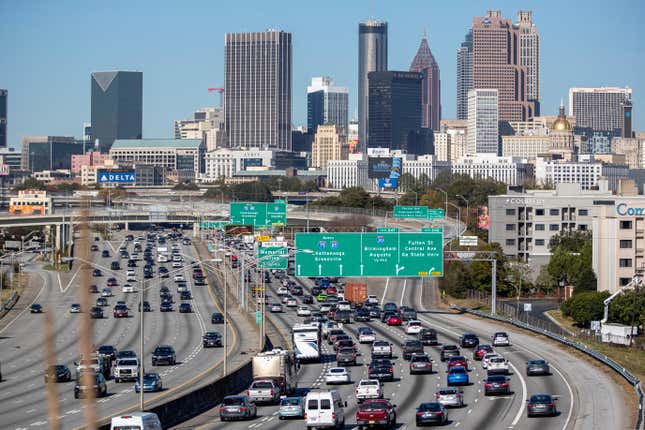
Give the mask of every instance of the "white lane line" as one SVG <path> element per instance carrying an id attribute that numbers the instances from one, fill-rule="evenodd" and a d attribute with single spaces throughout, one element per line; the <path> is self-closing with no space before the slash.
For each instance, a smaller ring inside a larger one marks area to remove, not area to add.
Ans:
<path id="1" fill-rule="evenodd" d="M 42 292 L 43 291 L 46 284 L 46 281 L 42 274 L 38 272 L 29 272 L 31 273 L 35 273 L 42 279 L 43 283 L 38 293 L 35 297 L 33 301 L 27 306 L 12 320 L 3 328 L 0 331 L 0 333 L 2 333 L 7 329 L 24 313 L 30 308 L 31 304 L 35 303 Z"/>
<path id="2" fill-rule="evenodd" d="M 380 305 L 382 306 L 387 295 L 387 291 L 389 286 L 390 277 L 386 278 L 386 283 L 382 299 Z"/>
<path id="3" fill-rule="evenodd" d="M 405 296 L 406 287 L 407 283 L 407 279 L 408 278 L 404 279 L 403 287 L 402 289 L 400 302 L 399 306 L 401 306 L 403 305 L 403 301 Z"/>
<path id="4" fill-rule="evenodd" d="M 551 364 L 551 368 L 556 371 L 565 383 L 569 392 L 570 398 L 570 405 L 568 414 L 564 425 L 562 428 L 563 430 L 567 428 L 568 425 L 571 418 L 573 407 L 573 403 L 574 401 L 572 389 L 570 385 L 564 376 L 557 368 L 552 365 Z"/>
<path id="5" fill-rule="evenodd" d="M 79 273 L 80 271 L 80 266 L 79 269 L 75 272 L 73 276 L 64 289 L 62 287 L 60 278 L 60 274 L 58 274 L 58 276 L 60 291 L 64 293 L 67 291 L 72 284 L 74 280 Z"/>
<path id="6" fill-rule="evenodd" d="M 526 406 L 527 394 L 527 388 L 526 383 L 524 378 L 515 365 L 508 361 L 509 365 L 513 368 L 514 373 L 519 377 L 522 387 L 522 397 L 521 406 L 513 421 L 511 425 L 515 426 L 522 416 Z"/>

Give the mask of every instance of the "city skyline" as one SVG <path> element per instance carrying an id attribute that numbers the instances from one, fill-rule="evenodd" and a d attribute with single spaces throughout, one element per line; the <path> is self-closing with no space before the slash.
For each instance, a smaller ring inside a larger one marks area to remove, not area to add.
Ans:
<path id="1" fill-rule="evenodd" d="M 426 28 L 430 46 L 441 68 L 442 118 L 456 118 L 456 52 L 474 17 L 484 15 L 488 9 L 501 9 L 503 16 L 514 17 L 520 9 L 533 11 L 533 20 L 540 30 L 541 71 L 540 86 L 542 114 L 556 114 L 560 99 L 565 98 L 570 87 L 629 86 L 634 92 L 634 131 L 642 128 L 645 103 L 641 97 L 645 84 L 638 74 L 645 61 L 642 47 L 637 41 L 637 23 L 644 17 L 641 8 L 618 7 L 606 10 L 599 1 L 586 3 L 583 11 L 573 5 L 547 2 L 518 5 L 509 1 L 496 1 L 489 4 L 428 5 L 415 1 L 403 10 L 384 2 L 371 8 L 368 1 L 349 5 L 338 2 L 335 7 L 312 5 L 308 8 L 298 7 L 280 16 L 276 11 L 282 8 L 253 3 L 254 14 L 245 9 L 225 11 L 204 3 L 205 11 L 199 14 L 161 5 L 154 20 L 143 19 L 148 33 L 144 38 L 133 26 L 147 15 L 147 4 L 133 6 L 119 1 L 110 10 L 77 8 L 75 1 L 61 6 L 19 4 L 0 6 L 0 12 L 11 18 L 0 33 L 7 42 L 7 53 L 0 61 L 0 87 L 10 91 L 8 146 L 17 147 L 22 137 L 29 135 L 81 135 L 83 122 L 90 119 L 90 96 L 87 86 L 88 74 L 100 70 L 137 70 L 144 73 L 144 137 L 169 137 L 173 135 L 173 120 L 202 107 L 218 105 L 218 98 L 206 88 L 224 84 L 224 56 L 222 40 L 227 32 L 258 31 L 273 27 L 293 34 L 293 125 L 306 125 L 306 86 L 313 76 L 333 76 L 337 85 L 349 87 L 350 93 L 349 118 L 357 114 L 358 24 L 372 18 L 388 22 L 388 69 L 405 70 L 418 48 L 418 41 Z M 333 34 L 305 24 L 304 15 L 336 19 Z M 176 25 L 178 12 L 197 21 L 176 31 L 162 31 L 170 24 Z M 561 15 L 576 14 L 565 26 L 548 15 L 556 5 Z M 599 29 L 589 23 L 600 17 L 622 25 Z M 51 38 L 53 22 L 57 28 L 70 27 Z M 117 27 L 111 28 L 111 17 L 118 15 L 122 18 Z M 90 49 L 109 37 L 111 42 L 95 50 Z M 195 40 L 209 40 L 195 47 L 186 46 Z M 582 39 L 586 42 L 574 50 L 571 44 Z M 218 25 L 201 25 L 215 17 Z M 127 5 L 130 13 L 126 19 L 121 16 Z M 290 2 L 277 1 L 275 5 L 294 5 Z M 621 53 L 614 48 L 618 40 L 621 44 Z M 42 76 L 42 68 L 48 69 L 46 80 Z"/>

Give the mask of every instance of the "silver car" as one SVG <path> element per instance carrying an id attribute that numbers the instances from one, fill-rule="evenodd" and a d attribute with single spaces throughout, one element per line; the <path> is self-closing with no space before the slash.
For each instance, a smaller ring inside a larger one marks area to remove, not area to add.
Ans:
<path id="1" fill-rule="evenodd" d="M 538 375 L 550 375 L 550 368 L 549 364 L 546 360 L 540 359 L 532 359 L 527 362 L 526 371 L 527 376 Z"/>
<path id="2" fill-rule="evenodd" d="M 258 403 L 262 402 L 274 404 L 280 401 L 280 389 L 270 380 L 256 380 L 258 381 L 253 381 L 247 391 L 251 401 Z"/>
<path id="3" fill-rule="evenodd" d="M 254 402 L 250 400 L 247 396 L 241 395 L 235 395 L 231 396 L 226 396 L 219 408 L 219 413 L 221 421 L 227 421 L 235 419 L 248 419 L 257 417 L 257 408 Z"/>
<path id="4" fill-rule="evenodd" d="M 463 389 L 456 387 L 442 387 L 436 392 L 435 396 L 437 400 L 436 401 L 440 403 L 444 406 L 457 407 L 464 407 Z"/>

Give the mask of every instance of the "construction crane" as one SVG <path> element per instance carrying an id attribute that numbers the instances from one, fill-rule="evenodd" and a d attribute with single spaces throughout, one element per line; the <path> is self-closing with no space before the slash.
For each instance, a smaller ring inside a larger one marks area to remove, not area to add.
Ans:
<path id="1" fill-rule="evenodd" d="M 218 92 L 220 96 L 220 107 L 223 107 L 223 94 L 225 90 L 224 88 L 218 87 L 212 87 L 207 89 L 210 92 Z"/>

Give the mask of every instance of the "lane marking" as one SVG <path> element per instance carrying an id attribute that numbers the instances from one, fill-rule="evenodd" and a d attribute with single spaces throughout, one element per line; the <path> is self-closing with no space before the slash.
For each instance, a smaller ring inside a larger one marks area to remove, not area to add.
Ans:
<path id="1" fill-rule="evenodd" d="M 382 299 L 380 305 L 382 306 L 387 295 L 387 291 L 389 286 L 390 277 L 386 278 L 386 283 Z"/>
<path id="2" fill-rule="evenodd" d="M 403 300 L 404 300 L 407 283 L 407 277 L 404 281 L 399 306 L 402 306 L 403 304 Z"/>
<path id="3" fill-rule="evenodd" d="M 38 293 L 35 297 L 33 301 L 27 306 L 12 320 L 7 324 L 4 328 L 0 329 L 0 333 L 2 333 L 6 330 L 24 313 L 28 310 L 33 303 L 35 303 L 42 292 L 47 282 L 42 273 L 38 272 L 28 272 L 30 273 L 34 273 L 36 274 L 42 279 L 43 283 Z"/>

